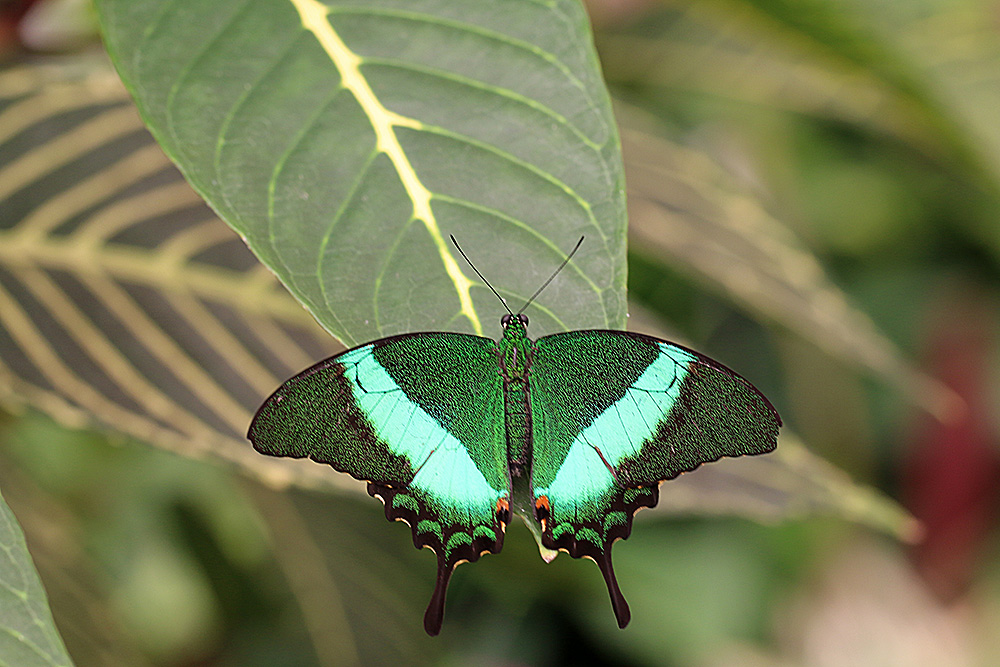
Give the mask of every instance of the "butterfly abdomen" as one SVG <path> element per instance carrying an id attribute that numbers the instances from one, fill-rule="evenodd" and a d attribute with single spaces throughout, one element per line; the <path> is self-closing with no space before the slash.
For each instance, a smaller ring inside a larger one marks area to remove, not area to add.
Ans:
<path id="1" fill-rule="evenodd" d="M 531 452 L 531 422 L 529 386 L 526 378 L 504 380 L 506 435 L 509 461 L 514 468 L 514 472 L 523 471 L 529 463 Z"/>

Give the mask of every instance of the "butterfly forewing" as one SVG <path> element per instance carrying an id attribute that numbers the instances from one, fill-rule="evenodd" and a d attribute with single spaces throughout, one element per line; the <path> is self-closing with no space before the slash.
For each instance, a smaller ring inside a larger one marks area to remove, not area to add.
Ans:
<path id="1" fill-rule="evenodd" d="M 531 366 L 532 438 L 533 442 L 532 483 L 537 516 L 543 520 L 543 543 L 549 548 L 566 550 L 574 557 L 589 556 L 598 563 L 607 582 L 620 626 L 627 624 L 630 613 L 615 581 L 610 555 L 613 540 L 629 536 L 633 513 L 640 507 L 653 507 L 658 499 L 658 483 L 721 457 L 764 453 L 774 449 L 780 420 L 773 408 L 751 384 L 722 365 L 685 348 L 647 336 L 617 331 L 576 331 L 538 339 Z"/>
<path id="2" fill-rule="evenodd" d="M 260 407 L 248 434 L 258 452 L 277 456 L 308 457 L 369 482 L 368 492 L 384 500 L 387 518 L 405 520 L 411 527 L 415 545 L 432 547 L 438 557 L 438 582 L 424 623 L 433 635 L 440 629 L 446 588 L 452 570 L 459 562 L 476 560 L 484 551 L 500 551 L 504 528 L 498 510 L 507 505 L 510 487 L 503 414 L 503 388 L 497 365 L 496 342 L 487 338 L 451 333 L 419 333 L 375 341 L 326 360 L 286 382 Z"/>

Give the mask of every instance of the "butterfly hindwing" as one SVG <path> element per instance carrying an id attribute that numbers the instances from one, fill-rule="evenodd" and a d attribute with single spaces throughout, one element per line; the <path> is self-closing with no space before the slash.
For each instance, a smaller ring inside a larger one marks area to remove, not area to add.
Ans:
<path id="1" fill-rule="evenodd" d="M 440 631 L 447 583 L 457 563 L 477 560 L 482 553 L 500 551 L 508 514 L 510 487 L 503 414 L 503 387 L 497 364 L 496 342 L 487 338 L 453 333 L 419 333 L 378 340 L 326 360 L 290 379 L 262 405 L 247 434 L 258 451 L 275 456 L 308 457 L 368 482 L 368 493 L 383 499 L 387 518 L 404 520 L 410 525 L 415 546 L 432 548 L 438 556 L 438 581 L 425 618 L 425 626 L 432 635 Z"/>
<path id="2" fill-rule="evenodd" d="M 533 444 L 532 483 L 537 517 L 543 521 L 543 542 L 548 548 L 565 550 L 575 557 L 590 557 L 598 563 L 607 582 L 620 627 L 629 621 L 629 609 L 615 581 L 610 554 L 613 541 L 629 535 L 634 511 L 657 504 L 659 482 L 723 457 L 765 453 L 775 448 L 780 419 L 770 404 L 751 384 L 722 365 L 685 348 L 647 336 L 623 331 L 572 331 L 536 340 L 531 367 L 531 397 Z"/>

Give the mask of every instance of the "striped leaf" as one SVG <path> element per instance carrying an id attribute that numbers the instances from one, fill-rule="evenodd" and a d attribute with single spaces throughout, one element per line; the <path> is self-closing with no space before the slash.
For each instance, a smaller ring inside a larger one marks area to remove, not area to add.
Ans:
<path id="1" fill-rule="evenodd" d="M 46 70 L 17 69 L 4 72 L 0 89 L 12 91 L 0 104 L 0 162 L 2 166 L 0 234 L 0 387 L 8 405 L 26 404 L 41 408 L 66 424 L 78 427 L 101 423 L 132 437 L 160 444 L 190 456 L 216 456 L 270 475 L 243 438 L 254 408 L 282 379 L 338 347 L 187 185 L 146 132 L 119 85 L 105 69 L 55 85 L 45 85 Z M 321 475 L 313 475 L 314 483 L 329 484 Z M 289 476 L 274 467 L 275 480 Z"/>

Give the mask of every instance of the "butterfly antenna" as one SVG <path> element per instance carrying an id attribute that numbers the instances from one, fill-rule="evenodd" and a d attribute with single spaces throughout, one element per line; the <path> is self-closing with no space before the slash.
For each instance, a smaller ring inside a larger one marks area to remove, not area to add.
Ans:
<path id="1" fill-rule="evenodd" d="M 536 291 L 527 301 L 524 305 L 518 312 L 518 314 L 522 313 L 534 300 L 552 281 L 568 263 L 579 248 L 584 240 L 584 236 L 581 236 L 573 249 L 553 273 Z"/>
<path id="2" fill-rule="evenodd" d="M 509 314 L 513 315 L 502 296 L 497 292 L 489 282 L 474 265 L 461 248 L 453 235 L 450 235 L 452 242 L 466 261 L 473 269 L 478 276 L 497 297 L 501 302 Z"/>

